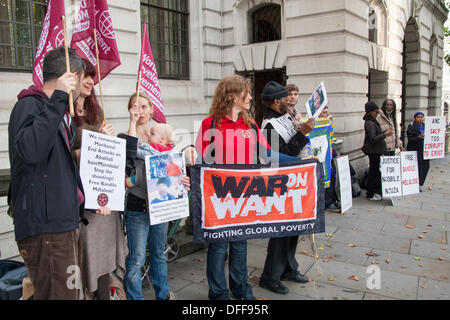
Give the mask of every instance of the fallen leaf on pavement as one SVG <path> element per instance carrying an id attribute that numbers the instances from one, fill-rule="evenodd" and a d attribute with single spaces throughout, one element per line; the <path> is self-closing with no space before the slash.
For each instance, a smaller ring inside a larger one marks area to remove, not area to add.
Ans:
<path id="1" fill-rule="evenodd" d="M 204 262 L 204 259 L 201 258 L 197 260 L 200 262 Z"/>
<path id="2" fill-rule="evenodd" d="M 428 190 L 432 190 L 432 186 L 430 186 L 429 185 Z"/>
<path id="3" fill-rule="evenodd" d="M 443 257 L 439 257 L 440 262 L 441 261 L 445 259 Z"/>
<path id="4" fill-rule="evenodd" d="M 328 263 L 329 261 L 330 260 L 327 259 L 323 260 L 324 263 Z"/>
<path id="5" fill-rule="evenodd" d="M 351 243 L 347 245 L 350 247 L 356 247 L 356 244 L 353 244 Z"/>
<path id="6" fill-rule="evenodd" d="M 320 250 L 324 250 L 324 246 L 322 245 L 321 245 L 316 249 Z"/>
<path id="7" fill-rule="evenodd" d="M 416 261 L 420 261 L 421 259 L 418 257 L 414 257 L 415 262 Z"/>
<path id="8" fill-rule="evenodd" d="M 424 265 L 420 264 L 419 263 L 419 267 L 424 267 Z"/>
<path id="9" fill-rule="evenodd" d="M 332 259 L 336 257 L 334 256 L 329 256 L 328 259 Z"/>
<path id="10" fill-rule="evenodd" d="M 449 279 L 447 275 L 446 277 L 445 275 L 441 277 L 442 279 L 447 280 Z"/>
<path id="11" fill-rule="evenodd" d="M 309 252 L 305 250 L 301 250 L 303 251 L 300 251 L 300 253 L 308 255 L 309 253 Z"/>
<path id="12" fill-rule="evenodd" d="M 406 228 L 411 229 L 413 229 L 417 226 L 413 225 L 406 225 Z"/>
<path id="13" fill-rule="evenodd" d="M 401 266 L 402 269 L 407 269 L 407 266 Z"/>
<path id="14" fill-rule="evenodd" d="M 313 258 L 319 258 L 319 255 L 317 254 L 312 255 Z"/>
<path id="15" fill-rule="evenodd" d="M 422 285 L 421 288 L 426 289 L 428 287 L 426 285 Z"/>
<path id="16" fill-rule="evenodd" d="M 448 249 L 441 247 L 440 249 L 444 251 Z"/>
<path id="17" fill-rule="evenodd" d="M 425 230 L 425 231 L 422 232 L 425 234 L 427 234 L 429 232 Z"/>
<path id="18" fill-rule="evenodd" d="M 331 244 L 327 244 L 327 247 L 332 247 L 332 245 Z"/>
<path id="19" fill-rule="evenodd" d="M 426 226 L 431 227 L 433 226 L 430 224 Z"/>
<path id="20" fill-rule="evenodd" d="M 385 261 L 386 263 L 390 263 L 390 259 L 386 259 Z"/>
<path id="21" fill-rule="evenodd" d="M 372 261 L 371 265 L 372 264 L 379 264 L 379 262 L 377 261 Z"/>
<path id="22" fill-rule="evenodd" d="M 423 235 L 419 235 L 419 236 L 417 237 L 421 239 L 425 237 Z"/>
<path id="23" fill-rule="evenodd" d="M 360 281 L 360 278 L 354 275 L 353 275 L 348 278 L 349 280 Z"/>
<path id="24" fill-rule="evenodd" d="M 328 281 L 335 281 L 335 278 L 332 276 L 331 275 L 328 279 Z"/>
<path id="25" fill-rule="evenodd" d="M 373 256 L 376 255 L 372 252 L 366 252 L 366 255 L 369 256 Z"/>

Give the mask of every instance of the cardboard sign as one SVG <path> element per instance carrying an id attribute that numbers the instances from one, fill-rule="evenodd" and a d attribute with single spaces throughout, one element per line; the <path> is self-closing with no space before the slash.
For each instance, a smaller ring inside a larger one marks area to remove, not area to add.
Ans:
<path id="1" fill-rule="evenodd" d="M 349 160 L 348 156 L 344 156 L 336 158 L 336 164 L 339 180 L 340 189 L 341 207 L 341 213 L 347 212 L 347 211 L 352 208 L 352 188 L 350 168 Z"/>
<path id="2" fill-rule="evenodd" d="M 211 166 L 203 165 L 197 165 L 191 168 L 192 188 L 192 200 L 194 213 L 194 242 L 215 242 L 244 240 L 254 238 L 283 237 L 295 235 L 325 232 L 324 201 L 323 187 L 319 187 L 323 182 L 323 172 L 322 165 L 311 160 L 300 161 L 296 163 L 281 163 L 279 168 L 264 168 L 259 165 L 215 165 Z"/>
<path id="3" fill-rule="evenodd" d="M 420 192 L 419 185 L 418 162 L 417 157 L 417 151 L 411 151 L 409 152 L 401 152 L 401 168 L 402 184 L 403 196 L 419 193 Z"/>
<path id="4" fill-rule="evenodd" d="M 83 130 L 80 163 L 80 174 L 85 194 L 85 208 L 97 210 L 100 207 L 108 207 L 112 210 L 117 211 L 124 211 L 125 189 L 125 172 L 126 150 L 126 141 L 123 139 L 87 130 Z"/>
<path id="5" fill-rule="evenodd" d="M 151 156 L 146 156 L 145 160 L 147 181 L 148 200 L 149 206 L 150 224 L 154 225 L 180 219 L 189 216 L 189 207 L 188 192 L 186 188 L 181 182 L 181 177 L 186 175 L 186 172 L 183 153 L 164 153 L 166 154 Z"/>
<path id="6" fill-rule="evenodd" d="M 445 139 L 446 125 L 446 121 L 445 117 L 433 117 L 427 116 L 425 119 L 425 126 L 424 149 L 424 160 L 433 159 L 439 159 L 445 157 Z"/>
<path id="7" fill-rule="evenodd" d="M 388 198 L 396 197 L 403 195 L 402 188 L 402 175 L 401 156 L 389 156 L 387 157 L 381 157 L 380 165 L 381 167 L 382 191 L 382 196 Z"/>

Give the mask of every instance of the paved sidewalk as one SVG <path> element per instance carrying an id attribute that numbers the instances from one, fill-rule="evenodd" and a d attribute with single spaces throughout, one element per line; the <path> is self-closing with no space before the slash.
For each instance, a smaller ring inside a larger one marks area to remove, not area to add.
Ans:
<path id="1" fill-rule="evenodd" d="M 429 174 L 422 193 L 394 200 L 395 206 L 388 200 L 370 202 L 363 196 L 354 199 L 353 207 L 346 215 L 326 212 L 326 233 L 315 235 L 318 259 L 314 259 L 309 237 L 302 237 L 298 244 L 297 256 L 300 266 L 300 271 L 307 274 L 313 281 L 305 285 L 288 282 L 284 282 L 290 290 L 289 295 L 276 295 L 258 286 L 258 281 L 264 264 L 268 239 L 252 240 L 248 242 L 248 268 L 250 276 L 249 281 L 253 287 L 254 295 L 259 299 L 307 300 L 316 299 L 376 300 L 383 299 L 450 299 L 450 247 L 447 243 L 450 239 L 450 156 L 444 159 L 431 161 Z M 206 279 L 206 249 L 177 260 L 168 264 L 171 290 L 176 293 L 178 300 L 207 300 L 208 286 Z M 373 272 L 367 273 L 369 266 L 376 266 L 380 268 L 380 289 L 368 289 L 367 281 Z M 146 286 L 144 292 L 146 299 L 154 299 L 153 289 Z"/>

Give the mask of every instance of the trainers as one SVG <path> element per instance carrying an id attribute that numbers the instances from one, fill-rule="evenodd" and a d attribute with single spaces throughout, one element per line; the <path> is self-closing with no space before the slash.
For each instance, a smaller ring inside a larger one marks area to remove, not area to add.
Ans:
<path id="1" fill-rule="evenodd" d="M 372 197 L 368 198 L 368 200 L 375 201 L 379 201 L 383 199 L 381 196 L 375 193 Z"/>
<path id="2" fill-rule="evenodd" d="M 169 293 L 168 297 L 164 300 L 177 300 L 176 298 L 176 294 L 172 292 L 169 292 Z"/>

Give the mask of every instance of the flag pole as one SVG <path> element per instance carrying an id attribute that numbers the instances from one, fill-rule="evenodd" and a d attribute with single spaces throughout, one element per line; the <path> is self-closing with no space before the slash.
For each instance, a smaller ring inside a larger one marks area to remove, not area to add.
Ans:
<path id="1" fill-rule="evenodd" d="M 94 30 L 94 38 L 96 51 L 97 67 L 97 72 L 100 96 L 101 103 L 103 112 L 105 113 L 104 106 L 103 94 L 102 89 L 101 80 L 100 65 L 99 56 L 99 52 L 97 38 L 97 31 L 95 27 Z M 106 114 L 105 116 L 105 122 L 106 120 Z"/>
<path id="2" fill-rule="evenodd" d="M 136 94 L 136 103 L 140 103 L 137 101 L 139 100 L 140 90 L 140 85 L 142 76 L 142 72 L 143 71 L 139 70 L 138 80 Z"/>
<path id="3" fill-rule="evenodd" d="M 64 42 L 65 53 L 66 59 L 66 71 L 68 72 L 72 71 L 70 69 L 69 55 L 68 50 L 67 36 L 66 27 L 66 19 L 64 15 L 62 17 L 63 24 Z M 74 110 L 73 95 L 71 90 L 69 93 L 69 109 L 70 115 L 72 118 L 76 115 L 74 115 Z"/>

